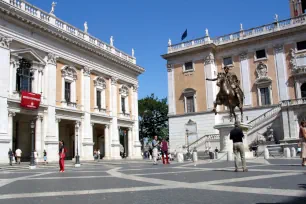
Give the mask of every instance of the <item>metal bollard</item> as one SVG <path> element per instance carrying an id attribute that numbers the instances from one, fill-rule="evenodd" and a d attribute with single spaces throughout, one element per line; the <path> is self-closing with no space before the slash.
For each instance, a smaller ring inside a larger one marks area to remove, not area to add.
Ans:
<path id="1" fill-rule="evenodd" d="M 195 167 L 197 164 L 198 158 L 196 148 L 193 152 L 192 156 L 194 164 Z"/>

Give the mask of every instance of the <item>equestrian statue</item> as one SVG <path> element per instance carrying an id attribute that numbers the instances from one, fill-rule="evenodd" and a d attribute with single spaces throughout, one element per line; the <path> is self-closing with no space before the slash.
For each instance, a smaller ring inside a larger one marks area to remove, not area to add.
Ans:
<path id="1" fill-rule="evenodd" d="M 227 106 L 230 112 L 230 120 L 232 123 L 232 118 L 233 114 L 236 122 L 237 118 L 234 110 L 237 106 L 240 110 L 241 114 L 241 122 L 243 122 L 243 104 L 244 94 L 240 87 L 240 82 L 237 77 L 236 74 L 232 73 L 229 72 L 229 67 L 225 66 L 224 68 L 224 72 L 222 72 L 218 73 L 217 78 L 211 79 L 206 78 L 206 80 L 211 81 L 217 81 L 217 86 L 221 87 L 220 88 L 219 92 L 216 97 L 216 99 L 214 103 L 214 107 L 213 111 L 216 115 L 217 114 L 217 110 L 216 109 L 217 105 L 222 105 Z"/>

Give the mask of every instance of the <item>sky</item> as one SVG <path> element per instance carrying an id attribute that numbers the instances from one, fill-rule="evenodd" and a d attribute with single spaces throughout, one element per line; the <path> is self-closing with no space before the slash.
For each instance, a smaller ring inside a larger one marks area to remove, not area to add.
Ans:
<path id="1" fill-rule="evenodd" d="M 244 29 L 250 28 L 274 22 L 274 15 L 278 14 L 280 20 L 290 18 L 289 0 L 216 0 L 212 1 L 204 0 L 92 0 L 88 1 L 80 0 L 56 0 L 57 4 L 55 10 L 55 15 L 62 20 L 80 29 L 84 30 L 84 22 L 87 21 L 89 33 L 105 42 L 109 43 L 110 36 L 114 36 L 114 46 L 130 55 L 133 47 L 138 64 L 146 70 L 143 74 L 139 76 L 139 97 L 140 99 L 153 93 L 159 98 L 167 97 L 167 73 L 166 62 L 160 55 L 167 53 L 167 44 L 170 37 L 172 44 L 179 43 L 183 32 L 188 28 L 188 35 L 185 41 L 204 36 L 206 27 L 209 31 L 210 37 L 215 37 L 239 31 L 241 22 Z M 52 0 L 26 0 L 30 3 L 48 12 L 50 11 Z"/>

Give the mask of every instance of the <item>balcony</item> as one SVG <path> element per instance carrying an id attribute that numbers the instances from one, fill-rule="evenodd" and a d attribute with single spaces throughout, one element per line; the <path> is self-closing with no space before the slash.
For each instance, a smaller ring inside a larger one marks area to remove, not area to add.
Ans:
<path id="1" fill-rule="evenodd" d="M 130 119 L 130 113 L 122 112 L 119 114 L 120 118 L 126 119 Z"/>
<path id="2" fill-rule="evenodd" d="M 305 53 L 301 53 L 297 52 L 297 54 L 292 48 L 290 55 L 291 59 L 290 60 L 290 64 L 292 71 L 293 75 L 295 75 L 306 74 L 306 50 Z"/>
<path id="3" fill-rule="evenodd" d="M 107 110 L 104 108 L 98 107 L 98 106 L 94 108 L 94 112 L 97 113 L 103 114 L 106 115 L 107 114 Z"/>

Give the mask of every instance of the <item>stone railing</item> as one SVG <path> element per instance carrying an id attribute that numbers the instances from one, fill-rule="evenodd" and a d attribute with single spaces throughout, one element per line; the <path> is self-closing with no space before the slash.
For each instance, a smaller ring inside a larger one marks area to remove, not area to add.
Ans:
<path id="1" fill-rule="evenodd" d="M 253 28 L 246 30 L 241 30 L 241 31 L 222 36 L 211 39 L 208 36 L 185 42 L 168 46 L 168 53 L 171 53 L 190 48 L 212 43 L 216 45 L 221 45 L 234 42 L 237 41 L 246 39 L 263 35 L 275 32 L 282 30 L 291 29 L 289 28 L 297 27 L 302 25 L 306 25 L 306 15 L 304 15 L 297 17 L 275 22 L 270 24 L 265 25 L 258 27 Z"/>
<path id="2" fill-rule="evenodd" d="M 69 34 L 74 37 L 85 41 L 89 44 L 112 54 L 131 63 L 136 64 L 136 58 L 127 54 L 104 42 L 94 37 L 63 21 L 57 18 L 53 15 L 46 12 L 30 4 L 23 0 L 0 0 L 0 3 L 6 3 L 13 7 L 17 10 L 20 10 L 27 14 L 40 20 L 45 23 L 57 28 L 57 29 Z"/>
<path id="3" fill-rule="evenodd" d="M 120 116 L 122 118 L 130 119 L 130 113 L 122 113 L 121 111 Z"/>
<path id="4" fill-rule="evenodd" d="M 306 53 L 292 53 L 292 50 L 291 53 L 290 65 L 292 69 L 294 75 L 295 74 L 306 73 Z"/>
<path id="5" fill-rule="evenodd" d="M 267 120 L 273 117 L 279 113 L 281 109 L 281 105 L 280 104 L 275 107 L 274 107 L 268 111 L 257 117 L 249 122 L 247 123 L 253 128 L 260 124 L 262 124 L 262 122 Z"/>
<path id="6" fill-rule="evenodd" d="M 99 113 L 106 114 L 107 112 L 108 111 L 104 108 L 102 108 L 96 107 L 95 109 L 94 107 L 94 112 Z"/>
<path id="7" fill-rule="evenodd" d="M 306 104 L 306 98 L 300 98 L 298 99 L 294 99 L 281 101 L 280 104 L 282 107 L 297 105 L 299 105 Z"/>
<path id="8" fill-rule="evenodd" d="M 210 140 L 210 141 L 213 140 L 218 140 L 220 139 L 220 135 L 218 134 L 207 134 L 209 135 L 205 135 L 201 137 L 197 140 L 188 145 L 189 146 L 185 147 L 190 149 L 198 146 L 199 145 L 204 143 L 205 141 Z"/>

